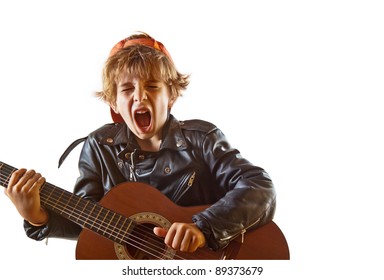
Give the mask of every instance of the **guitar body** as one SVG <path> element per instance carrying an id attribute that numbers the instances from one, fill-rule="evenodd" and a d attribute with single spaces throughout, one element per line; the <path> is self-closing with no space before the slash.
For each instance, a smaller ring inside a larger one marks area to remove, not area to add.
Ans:
<path id="1" fill-rule="evenodd" d="M 183 222 L 190 223 L 193 215 L 208 207 L 208 205 L 204 206 L 182 207 L 175 204 L 155 188 L 143 183 L 124 183 L 115 187 L 104 196 L 100 203 L 105 208 L 112 209 L 117 213 L 130 218 L 139 224 L 144 225 L 136 232 L 131 232 L 132 238 L 132 244 L 119 244 L 88 229 L 84 228 L 80 234 L 76 249 L 76 259 L 197 259 L 224 259 L 228 258 L 243 259 L 289 259 L 289 249 L 283 234 L 276 224 L 272 222 L 255 230 L 245 233 L 243 245 L 240 238 L 235 239 L 224 250 L 214 251 L 207 248 L 202 248 L 191 254 L 176 252 L 166 247 L 162 239 L 154 236 L 152 230 L 154 226 L 168 227 L 174 222 Z"/>

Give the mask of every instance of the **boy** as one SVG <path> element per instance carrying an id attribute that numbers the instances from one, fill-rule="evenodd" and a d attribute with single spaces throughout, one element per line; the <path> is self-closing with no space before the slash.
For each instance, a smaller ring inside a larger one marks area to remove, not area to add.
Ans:
<path id="1" fill-rule="evenodd" d="M 209 208 L 192 216 L 190 223 L 175 222 L 167 229 L 156 226 L 153 230 L 156 235 L 164 238 L 164 242 L 173 249 L 185 252 L 194 252 L 198 247 L 208 246 L 214 250 L 225 247 L 229 242 L 250 228 L 257 228 L 272 220 L 275 209 L 275 190 L 267 173 L 261 168 L 253 165 L 241 156 L 238 150 L 232 148 L 221 131 L 212 124 L 201 120 L 177 121 L 170 112 L 176 100 L 188 86 L 190 76 L 179 73 L 164 45 L 146 34 L 135 34 L 121 41 L 113 47 L 103 71 L 103 90 L 97 95 L 109 105 L 114 123 L 105 125 L 87 136 L 80 156 L 79 165 L 80 175 L 74 188 L 74 194 L 97 202 L 114 186 L 122 182 L 133 181 L 145 182 L 156 188 L 177 204 L 184 206 L 212 204 Z M 41 207 L 39 189 L 46 181 L 41 175 L 32 170 L 20 169 L 12 174 L 6 193 L 25 220 L 24 225 L 27 235 L 33 239 L 40 240 L 49 237 L 76 238 L 81 231 L 81 227 L 52 212 Z"/>

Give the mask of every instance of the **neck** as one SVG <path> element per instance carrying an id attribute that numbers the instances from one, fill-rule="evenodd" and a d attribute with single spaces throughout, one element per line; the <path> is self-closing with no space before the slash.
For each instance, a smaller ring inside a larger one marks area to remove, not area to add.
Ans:
<path id="1" fill-rule="evenodd" d="M 157 139 L 150 138 L 152 139 L 142 139 L 136 138 L 136 140 L 140 147 L 143 151 L 154 152 L 156 152 L 160 150 L 161 142 L 162 142 L 160 137 L 160 139 L 155 138 Z"/>

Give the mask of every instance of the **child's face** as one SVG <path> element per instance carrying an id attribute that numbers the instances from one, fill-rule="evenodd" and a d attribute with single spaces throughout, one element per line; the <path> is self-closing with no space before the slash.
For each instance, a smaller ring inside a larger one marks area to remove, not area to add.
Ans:
<path id="1" fill-rule="evenodd" d="M 142 80 L 128 74 L 122 74 L 117 84 L 116 106 L 112 106 L 115 112 L 120 114 L 130 129 L 136 136 L 138 142 L 142 149 L 153 150 L 158 150 L 162 139 L 162 130 L 168 115 L 168 110 L 172 107 L 174 100 L 171 96 L 169 86 L 162 81 L 154 80 Z"/>

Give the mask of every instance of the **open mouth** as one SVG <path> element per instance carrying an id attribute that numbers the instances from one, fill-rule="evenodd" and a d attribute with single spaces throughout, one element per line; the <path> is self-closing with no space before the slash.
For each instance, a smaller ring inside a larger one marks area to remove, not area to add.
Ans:
<path id="1" fill-rule="evenodd" d="M 139 110 L 135 112 L 135 120 L 137 124 L 140 128 L 146 128 L 150 126 L 151 122 L 151 116 L 150 111 L 146 110 Z"/>

